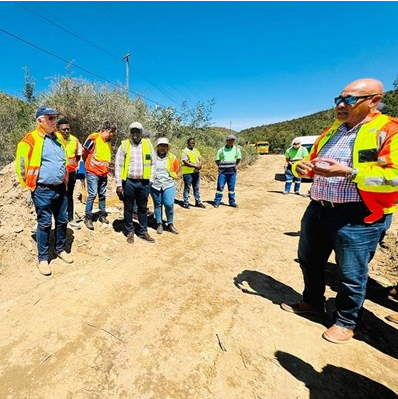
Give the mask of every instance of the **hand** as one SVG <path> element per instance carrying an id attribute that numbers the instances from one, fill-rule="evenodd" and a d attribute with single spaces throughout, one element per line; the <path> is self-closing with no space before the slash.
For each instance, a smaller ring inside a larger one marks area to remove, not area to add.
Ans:
<path id="1" fill-rule="evenodd" d="M 311 161 L 300 161 L 297 165 L 295 170 L 298 175 L 303 176 L 307 175 L 308 173 L 314 169 L 314 165 L 317 160 L 318 162 L 318 158 L 316 158 Z"/>
<path id="2" fill-rule="evenodd" d="M 326 177 L 332 177 L 337 176 L 344 177 L 352 171 L 352 168 L 344 165 L 332 159 L 326 158 L 318 158 L 314 164 L 314 168 L 313 169 L 315 174 Z"/>
<path id="3" fill-rule="evenodd" d="M 195 168 L 197 171 L 201 170 L 202 169 L 202 165 L 196 165 Z"/>
<path id="4" fill-rule="evenodd" d="M 116 189 L 116 193 L 121 201 L 122 200 L 124 199 L 124 191 L 122 186 L 118 186 Z"/>

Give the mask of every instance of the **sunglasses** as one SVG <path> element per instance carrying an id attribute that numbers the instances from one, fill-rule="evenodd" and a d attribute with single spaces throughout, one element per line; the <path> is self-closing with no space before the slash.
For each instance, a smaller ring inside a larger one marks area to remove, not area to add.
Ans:
<path id="1" fill-rule="evenodd" d="M 45 116 L 46 119 L 50 121 L 55 121 L 57 118 L 57 116 Z"/>
<path id="2" fill-rule="evenodd" d="M 336 97 L 334 100 L 336 106 L 342 103 L 343 102 L 348 105 L 353 105 L 357 103 L 359 99 L 366 99 L 371 98 L 379 94 L 371 94 L 373 95 L 357 96 L 348 96 L 344 97 L 340 96 Z"/>

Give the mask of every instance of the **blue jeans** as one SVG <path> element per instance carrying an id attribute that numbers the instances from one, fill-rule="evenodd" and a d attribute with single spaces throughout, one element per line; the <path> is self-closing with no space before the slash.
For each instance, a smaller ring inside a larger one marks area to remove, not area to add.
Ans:
<path id="1" fill-rule="evenodd" d="M 301 184 L 301 178 L 294 176 L 291 169 L 291 165 L 288 165 L 287 169 L 286 167 L 285 175 L 286 179 L 284 192 L 290 192 L 291 187 L 293 182 L 295 183 L 294 186 L 294 191 L 295 193 L 299 193 Z"/>
<path id="2" fill-rule="evenodd" d="M 236 203 L 235 194 L 235 188 L 237 176 L 236 172 L 232 174 L 229 174 L 219 173 L 217 183 L 217 188 L 214 203 L 219 205 L 221 201 L 223 196 L 223 191 L 226 183 L 228 187 L 228 194 L 229 204 L 232 205 Z"/>
<path id="3" fill-rule="evenodd" d="M 345 204 L 335 208 L 331 207 L 323 207 L 319 202 L 311 201 L 305 212 L 301 222 L 301 228 L 298 252 L 298 256 L 304 279 L 303 301 L 319 309 L 323 308 L 325 300 L 325 265 L 332 251 L 335 251 L 336 260 L 340 283 L 335 302 L 334 323 L 345 328 L 354 329 L 359 323 L 365 298 L 368 273 L 368 264 L 373 257 L 380 239 L 391 220 L 392 215 L 386 215 L 378 221 L 372 224 L 365 224 L 363 220 L 370 213 L 363 203 L 353 203 Z"/>
<path id="4" fill-rule="evenodd" d="M 175 184 L 165 190 L 158 191 L 151 186 L 151 194 L 154 204 L 154 213 L 156 220 L 157 224 L 161 224 L 163 219 L 162 214 L 162 204 L 165 208 L 166 218 L 168 224 L 173 224 L 174 216 L 174 202 L 176 190 Z"/>
<path id="5" fill-rule="evenodd" d="M 199 193 L 200 181 L 200 173 L 196 172 L 198 173 L 195 173 L 183 174 L 184 188 L 183 194 L 183 198 L 184 204 L 189 204 L 189 193 L 192 185 L 195 200 L 195 204 L 197 205 L 201 203 L 200 192 Z"/>
<path id="6" fill-rule="evenodd" d="M 98 176 L 88 172 L 86 173 L 87 189 L 88 195 L 86 203 L 85 211 L 86 217 L 92 219 L 93 217 L 92 211 L 93 207 L 94 201 L 98 193 L 99 201 L 99 214 L 105 216 L 106 214 L 106 207 L 105 202 L 106 198 L 107 176 Z"/>
<path id="7" fill-rule="evenodd" d="M 49 244 L 52 220 L 52 216 L 54 216 L 55 222 L 55 252 L 58 253 L 64 251 L 66 242 L 67 221 L 67 205 L 66 188 L 64 184 L 60 184 L 59 186 L 53 187 L 47 187 L 37 186 L 35 190 L 32 194 L 32 198 L 35 208 L 37 216 L 37 223 L 36 237 L 38 252 L 38 257 L 39 261 L 49 261 Z"/>
<path id="8" fill-rule="evenodd" d="M 147 234 L 148 226 L 147 204 L 150 185 L 149 180 L 136 180 L 128 179 L 123 182 L 124 196 L 124 216 L 125 226 L 127 233 L 134 233 L 134 228 L 132 214 L 134 209 L 134 205 L 136 204 L 139 224 L 139 230 L 138 234 L 139 236 Z"/>

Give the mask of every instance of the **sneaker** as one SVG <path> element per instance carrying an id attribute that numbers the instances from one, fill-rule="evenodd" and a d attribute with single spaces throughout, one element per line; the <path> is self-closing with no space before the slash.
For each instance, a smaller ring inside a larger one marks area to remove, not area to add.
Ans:
<path id="1" fill-rule="evenodd" d="M 286 195 L 290 193 L 286 191 L 285 191 L 284 190 L 283 195 Z"/>
<path id="2" fill-rule="evenodd" d="M 341 326 L 335 325 L 331 327 L 322 334 L 322 337 L 326 340 L 333 343 L 339 344 L 343 344 L 348 342 L 354 335 L 355 334 L 353 329 L 349 329 Z"/>
<path id="3" fill-rule="evenodd" d="M 68 226 L 76 230 L 80 230 L 81 228 L 81 227 L 76 220 L 71 220 L 68 222 Z"/>
<path id="4" fill-rule="evenodd" d="M 155 239 L 151 237 L 150 236 L 147 232 L 146 234 L 142 235 L 141 235 L 138 237 L 150 243 L 155 243 Z"/>
<path id="5" fill-rule="evenodd" d="M 190 208 L 190 205 L 188 203 L 184 203 L 183 206 L 183 208 L 188 209 Z"/>
<path id="6" fill-rule="evenodd" d="M 50 266 L 48 261 L 39 261 L 37 265 L 37 267 L 40 273 L 45 276 L 50 276 L 52 273 Z"/>
<path id="7" fill-rule="evenodd" d="M 89 230 L 94 230 L 94 227 L 92 219 L 86 217 L 84 220 L 84 223 Z"/>
<path id="8" fill-rule="evenodd" d="M 101 223 L 105 224 L 109 224 L 109 220 L 107 219 L 105 215 L 100 215 L 98 219 Z"/>
<path id="9" fill-rule="evenodd" d="M 58 252 L 57 256 L 66 263 L 70 264 L 74 262 L 74 261 L 71 255 L 66 252 L 67 251 L 63 251 L 59 253 Z"/>
<path id="10" fill-rule="evenodd" d="M 162 234 L 163 232 L 163 224 L 161 223 L 159 223 L 157 227 L 157 231 L 156 229 L 157 234 Z"/>
<path id="11" fill-rule="evenodd" d="M 307 313 L 318 314 L 325 313 L 324 309 L 317 308 L 302 301 L 292 304 L 282 303 L 280 306 L 282 309 L 288 312 L 298 314 L 303 314 Z"/>
<path id="12" fill-rule="evenodd" d="M 219 204 L 215 203 L 213 205 L 214 208 L 218 208 L 219 206 Z"/>
<path id="13" fill-rule="evenodd" d="M 398 313 L 393 313 L 395 314 L 391 314 L 386 317 L 387 320 L 394 323 L 398 324 Z"/>
<path id="14" fill-rule="evenodd" d="M 127 236 L 127 243 L 132 244 L 134 243 L 134 233 L 132 232 L 130 233 L 128 233 Z"/>
<path id="15" fill-rule="evenodd" d="M 168 226 L 168 230 L 172 233 L 175 234 L 179 234 L 179 231 L 175 228 L 173 224 L 169 224 Z"/>
<path id="16" fill-rule="evenodd" d="M 198 202 L 195 206 L 199 208 L 206 208 L 206 207 L 201 201 L 199 204 Z"/>

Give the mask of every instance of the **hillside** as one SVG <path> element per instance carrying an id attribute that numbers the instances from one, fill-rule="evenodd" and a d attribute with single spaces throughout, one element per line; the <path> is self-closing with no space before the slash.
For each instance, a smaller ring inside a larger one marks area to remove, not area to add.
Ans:
<path id="1" fill-rule="evenodd" d="M 246 141 L 253 142 L 260 140 L 269 140 L 271 152 L 280 153 L 289 146 L 294 137 L 310 135 L 319 135 L 325 128 L 331 124 L 335 117 L 334 108 L 330 108 L 310 115 L 290 120 L 272 124 L 258 126 L 242 130 L 238 135 Z M 389 91 L 384 94 L 383 101 L 386 105 L 389 115 L 398 117 L 398 91 Z"/>

